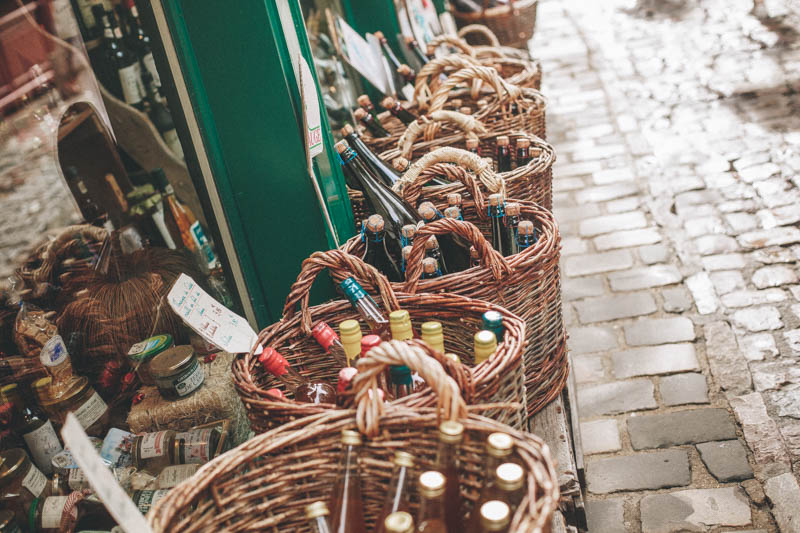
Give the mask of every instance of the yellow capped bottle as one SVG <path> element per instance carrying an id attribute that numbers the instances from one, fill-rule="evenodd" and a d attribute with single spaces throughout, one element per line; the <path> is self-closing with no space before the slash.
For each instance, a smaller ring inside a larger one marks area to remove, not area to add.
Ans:
<path id="1" fill-rule="evenodd" d="M 481 330 L 474 335 L 474 352 L 475 366 L 491 358 L 491 356 L 497 351 L 497 343 L 495 335 L 493 332 L 486 330 Z"/>
<path id="2" fill-rule="evenodd" d="M 418 514 L 416 532 L 421 533 L 439 533 L 458 532 L 458 530 L 450 529 L 446 522 L 446 506 L 445 502 L 446 482 L 445 476 L 440 471 L 426 471 L 419 476 L 420 505 Z"/>
<path id="3" fill-rule="evenodd" d="M 362 334 L 359 323 L 355 320 L 344 320 L 339 325 L 339 330 L 342 344 L 346 357 L 348 366 L 352 366 L 354 361 L 361 355 L 361 346 Z"/>
<path id="4" fill-rule="evenodd" d="M 366 533 L 358 460 L 358 449 L 362 442 L 361 436 L 358 432 L 350 430 L 343 430 L 341 439 L 343 450 L 339 473 L 334 485 L 331 500 L 330 508 L 332 513 L 330 521 L 332 533 Z"/>
<path id="5" fill-rule="evenodd" d="M 409 453 L 401 451 L 396 451 L 393 459 L 394 469 L 391 481 L 384 501 L 384 505 L 381 513 L 379 517 L 376 531 L 379 533 L 390 530 L 385 530 L 385 519 L 394 514 L 404 511 L 410 511 L 410 505 L 409 501 L 411 489 L 409 485 L 412 481 L 412 470 L 414 466 L 414 456 Z"/>
<path id="6" fill-rule="evenodd" d="M 438 434 L 439 442 L 435 461 L 436 469 L 446 477 L 445 500 L 445 513 L 447 530 L 453 532 L 459 532 L 463 530 L 463 516 L 461 510 L 460 481 L 458 458 L 458 450 L 463 439 L 464 427 L 461 423 L 454 421 L 445 421 L 440 424 Z"/>
<path id="7" fill-rule="evenodd" d="M 380 524 L 380 525 L 385 533 L 414 533 L 414 522 L 412 516 L 407 512 L 402 511 L 389 514 Z"/>
<path id="8" fill-rule="evenodd" d="M 331 533 L 331 529 L 329 524 L 327 518 L 330 513 L 327 505 L 325 502 L 319 501 L 308 505 L 305 508 L 305 513 L 312 533 Z"/>
<path id="9" fill-rule="evenodd" d="M 406 341 L 415 338 L 409 313 L 405 310 L 398 310 L 390 313 L 389 318 L 391 332 L 393 340 Z M 412 381 L 410 391 L 415 392 L 421 389 L 425 384 L 424 379 L 415 371 L 410 371 Z M 395 371 L 393 369 L 389 372 L 395 372 L 398 377 L 405 377 L 405 372 Z M 404 366 L 401 368 L 408 368 Z"/>
<path id="10" fill-rule="evenodd" d="M 444 353 L 444 341 L 441 322 L 436 321 L 429 321 L 422 324 L 421 329 L 421 339 L 434 349 L 441 353 Z"/>

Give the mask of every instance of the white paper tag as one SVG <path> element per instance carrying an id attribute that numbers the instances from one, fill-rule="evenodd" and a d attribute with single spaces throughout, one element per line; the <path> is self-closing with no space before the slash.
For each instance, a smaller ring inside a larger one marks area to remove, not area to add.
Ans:
<path id="1" fill-rule="evenodd" d="M 56 496 L 54 497 L 49 497 L 44 500 L 41 516 L 42 529 L 60 529 L 61 521 L 65 507 L 69 498 L 68 496 Z"/>
<path id="2" fill-rule="evenodd" d="M 193 330 L 206 340 L 222 350 L 232 353 L 248 353 L 257 342 L 257 335 L 245 319 L 226 308 L 209 295 L 190 277 L 185 274 L 181 274 L 174 284 L 167 297 L 170 307 Z M 260 347 L 255 353 L 260 353 Z"/>
<path id="3" fill-rule="evenodd" d="M 22 481 L 22 486 L 32 493 L 35 497 L 39 497 L 46 486 L 47 480 L 45 476 L 36 466 L 32 464 L 30 469 Z"/>
<path id="4" fill-rule="evenodd" d="M 115 520 L 126 533 L 152 533 L 151 529 L 144 518 L 128 496 L 115 479 L 110 471 L 102 460 L 73 413 L 69 413 L 61 432 L 65 445 L 70 449 L 75 460 L 84 473 L 97 496 Z"/>
<path id="5" fill-rule="evenodd" d="M 166 467 L 162 471 L 158 476 L 157 481 L 157 489 L 169 489 L 176 486 L 196 473 L 200 466 L 199 464 L 183 464 L 181 465 L 174 465 Z"/>
<path id="6" fill-rule="evenodd" d="M 164 456 L 168 451 L 165 445 L 165 437 L 168 431 L 162 431 L 158 432 L 145 434 L 142 438 L 140 446 L 140 456 L 142 459 L 146 459 Z"/>
<path id="7" fill-rule="evenodd" d="M 301 92 L 303 101 L 306 123 L 306 138 L 309 157 L 313 158 L 323 152 L 323 145 L 319 104 L 319 99 L 315 83 L 310 69 L 304 57 L 299 54 Z"/>

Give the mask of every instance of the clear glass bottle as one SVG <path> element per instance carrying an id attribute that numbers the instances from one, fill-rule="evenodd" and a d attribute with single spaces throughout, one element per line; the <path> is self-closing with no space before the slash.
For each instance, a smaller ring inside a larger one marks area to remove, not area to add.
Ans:
<path id="1" fill-rule="evenodd" d="M 336 404 L 336 393 L 333 386 L 325 382 L 308 380 L 291 367 L 286 359 L 272 347 L 266 347 L 259 356 L 259 360 L 267 371 L 277 378 L 289 390 L 293 392 L 295 400 L 299 402 L 317 404 L 323 403 Z"/>
<path id="2" fill-rule="evenodd" d="M 447 530 L 457 532 L 462 531 L 464 525 L 463 514 L 461 508 L 460 481 L 458 453 L 464 434 L 464 427 L 461 423 L 454 421 L 445 421 L 440 424 L 438 433 L 439 441 L 435 461 L 436 469 L 443 474 L 446 479 L 445 496 L 445 514 Z"/>
<path id="3" fill-rule="evenodd" d="M 485 312 L 482 316 L 482 329 L 493 332 L 495 335 L 496 342 L 499 343 L 503 341 L 504 333 L 503 316 L 497 311 L 491 310 Z"/>
<path id="4" fill-rule="evenodd" d="M 435 321 L 429 321 L 422 324 L 421 329 L 421 338 L 431 347 L 441 353 L 445 353 L 443 331 L 441 322 Z"/>
<path id="5" fill-rule="evenodd" d="M 359 313 L 361 317 L 369 326 L 372 332 L 380 337 L 384 340 L 388 340 L 392 339 L 389 325 L 389 321 L 381 311 L 373 299 L 368 295 L 357 281 L 352 277 L 348 277 L 340 283 L 340 288 L 345 296 L 351 304 Z"/>
<path id="6" fill-rule="evenodd" d="M 309 523 L 309 527 L 312 533 L 331 533 L 331 529 L 327 517 L 331 514 L 326 503 L 322 501 L 318 501 L 308 505 L 305 508 L 305 515 Z"/>
<path id="7" fill-rule="evenodd" d="M 413 478 L 412 473 L 415 459 L 412 454 L 402 451 L 396 451 L 393 460 L 394 468 L 388 491 L 387 490 L 382 510 L 377 522 L 376 533 L 383 533 L 385 530 L 385 519 L 392 514 L 399 512 L 408 512 L 410 509 L 410 496 L 411 490 L 410 486 Z"/>
<path id="8" fill-rule="evenodd" d="M 96 391 L 89 383 L 88 379 L 82 376 L 77 377 L 72 386 L 58 395 L 54 394 L 51 377 L 43 378 L 34 382 L 33 388 L 41 407 L 58 429 L 63 425 L 69 412 L 73 412 L 88 435 L 97 437 L 104 436 L 108 428 L 110 417 L 108 406 Z"/>
<path id="9" fill-rule="evenodd" d="M 512 513 L 518 507 L 524 496 L 524 470 L 519 464 L 510 462 L 499 465 L 495 470 L 495 482 L 497 489 L 498 498 L 508 504 Z"/>
<path id="10" fill-rule="evenodd" d="M 492 331 L 485 330 L 481 330 L 474 335 L 474 364 L 477 365 L 491 358 L 491 356 L 497 351 L 497 343 L 495 335 Z"/>
<path id="11" fill-rule="evenodd" d="M 479 531 L 481 522 L 480 517 L 480 508 L 483 503 L 497 497 L 498 491 L 496 490 L 497 480 L 497 467 L 511 459 L 513 451 L 513 441 L 509 434 L 498 432 L 494 432 L 487 437 L 486 444 L 486 449 L 487 455 L 486 466 L 483 477 L 483 485 L 478 499 L 473 507 L 473 512 L 471 513 L 467 529 L 467 533 L 475 533 Z"/>
<path id="12" fill-rule="evenodd" d="M 378 524 L 383 528 L 378 531 L 382 531 L 386 533 L 414 533 L 415 530 L 413 518 L 409 512 L 399 511 L 389 515 L 381 522 Z"/>
<path id="13" fill-rule="evenodd" d="M 331 327 L 325 321 L 321 321 L 312 328 L 311 333 L 317 342 L 327 353 L 331 355 L 337 365 L 341 368 L 349 366 L 350 357 L 346 354 L 346 349 L 339 337 Z M 357 321 L 355 326 L 358 327 Z"/>
<path id="14" fill-rule="evenodd" d="M 446 519 L 447 512 L 445 499 L 446 485 L 446 479 L 442 472 L 436 471 L 426 471 L 419 476 L 419 483 L 420 505 L 416 522 L 417 526 L 416 531 L 420 533 L 439 533 L 458 532 L 459 530 L 449 528 Z"/>
<path id="15" fill-rule="evenodd" d="M 335 533 L 366 533 L 358 458 L 362 439 L 358 432 L 350 430 L 342 430 L 341 442 L 343 447 L 339 470 L 333 489 L 329 507 L 331 511 L 331 531 Z"/>

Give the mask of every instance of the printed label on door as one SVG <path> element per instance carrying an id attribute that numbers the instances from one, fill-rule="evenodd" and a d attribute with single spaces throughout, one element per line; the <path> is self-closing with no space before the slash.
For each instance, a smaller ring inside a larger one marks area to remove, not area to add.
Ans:
<path id="1" fill-rule="evenodd" d="M 98 420 L 107 410 L 107 406 L 97 392 L 94 392 L 92 396 L 77 409 L 74 414 L 84 429 L 88 428 Z"/>
<path id="2" fill-rule="evenodd" d="M 22 480 L 22 486 L 26 488 L 35 497 L 39 497 L 46 486 L 47 479 L 41 471 L 32 464 L 30 470 Z"/>

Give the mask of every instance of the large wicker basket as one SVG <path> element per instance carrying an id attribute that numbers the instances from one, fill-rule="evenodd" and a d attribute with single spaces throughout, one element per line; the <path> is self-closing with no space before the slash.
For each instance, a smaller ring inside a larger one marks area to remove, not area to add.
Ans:
<path id="1" fill-rule="evenodd" d="M 529 61 L 533 60 L 528 47 L 519 48 L 501 45 L 498 38 L 487 26 L 480 24 L 471 24 L 458 28 L 457 37 L 464 40 L 475 51 L 477 58 L 502 56 Z M 470 36 L 472 36 L 472 42 L 470 42 Z"/>
<path id="2" fill-rule="evenodd" d="M 518 48 L 526 48 L 529 40 L 533 37 L 535 26 L 538 0 L 509 0 L 507 5 L 500 5 L 489 8 L 489 0 L 483 0 L 483 10 L 476 13 L 468 13 L 450 9 L 459 28 L 474 24 L 482 24 L 489 28 L 496 36 L 502 45 Z"/>
<path id="3" fill-rule="evenodd" d="M 516 458 L 527 473 L 526 493 L 513 517 L 509 531 L 531 533 L 547 532 L 559 498 L 557 474 L 547 445 L 538 437 L 473 413 L 476 407 L 468 408 L 459 394 L 459 388 L 438 363 L 417 347 L 391 341 L 380 345 L 358 361 L 358 374 L 353 382 L 357 409 L 324 411 L 259 435 L 208 463 L 157 503 L 147 518 L 156 533 L 190 533 L 226 531 L 291 533 L 309 530 L 303 508 L 314 501 L 328 501 L 341 457 L 340 435 L 343 429 L 358 429 L 365 437 L 360 453 L 361 482 L 367 529 L 372 530 L 382 507 L 384 496 L 392 474 L 392 458 L 396 450 L 410 452 L 416 457 L 417 472 L 433 468 L 438 426 L 442 419 L 457 420 L 465 426 L 465 439 L 459 450 L 462 511 L 466 515 L 478 498 L 487 459 L 485 441 L 492 432 L 505 432 L 513 438 Z M 378 401 L 377 382 L 387 366 L 402 364 L 418 371 L 436 392 L 437 408 L 411 409 Z M 412 498 L 412 515 L 417 515 L 418 499 Z"/>
<path id="4" fill-rule="evenodd" d="M 489 403 L 501 401 L 518 401 L 525 406 L 524 370 L 522 366 L 522 355 L 525 339 L 525 325 L 521 319 L 500 306 L 462 296 L 446 294 L 422 294 L 406 295 L 396 292 L 382 274 L 356 257 L 339 250 L 315 253 L 303 263 L 302 269 L 288 296 L 282 320 L 260 331 L 259 342 L 263 347 L 272 346 L 305 375 L 335 383 L 339 368 L 310 335 L 312 326 L 322 320 L 335 327 L 342 320 L 360 318 L 347 300 L 337 300 L 312 307 L 308 305 L 310 289 L 318 274 L 327 268 L 332 277 L 339 281 L 352 275 L 380 295 L 374 299 L 388 311 L 403 309 L 407 310 L 417 331 L 422 322 L 435 319 L 443 324 L 446 350 L 459 356 L 463 364 L 459 365 L 434 352 L 429 353 L 441 362 L 462 386 L 462 392 L 469 403 Z M 234 383 L 247 410 L 253 431 L 262 432 L 303 416 L 329 409 L 333 405 L 314 405 L 295 401 L 289 398 L 277 398 L 267 392 L 271 388 L 281 388 L 280 383 L 263 369 L 253 352 L 238 357 L 233 366 Z M 481 327 L 482 314 L 490 309 L 501 313 L 507 323 L 507 333 L 493 358 L 473 367 L 473 336 Z M 489 414 L 517 428 L 525 428 L 526 414 L 524 407 L 519 410 L 500 410 Z M 395 401 L 400 405 L 429 406 L 435 402 L 433 391 L 427 389 Z M 293 312 L 299 303 L 300 313 Z"/>

